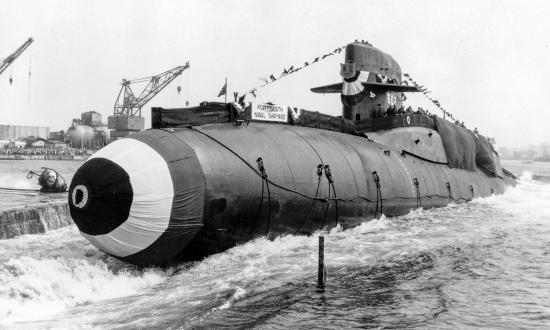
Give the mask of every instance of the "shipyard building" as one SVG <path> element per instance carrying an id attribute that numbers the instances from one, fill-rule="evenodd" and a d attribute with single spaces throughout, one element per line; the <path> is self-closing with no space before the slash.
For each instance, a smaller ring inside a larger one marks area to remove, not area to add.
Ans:
<path id="1" fill-rule="evenodd" d="M 0 125 L 0 140 L 14 140 L 22 138 L 31 137 L 35 137 L 39 138 L 48 139 L 49 137 L 50 127 L 30 126 L 8 125 Z"/>

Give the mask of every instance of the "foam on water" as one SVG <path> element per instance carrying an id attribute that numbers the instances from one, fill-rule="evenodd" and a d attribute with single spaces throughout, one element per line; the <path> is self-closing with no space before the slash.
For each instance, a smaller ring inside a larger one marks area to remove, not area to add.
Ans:
<path id="1" fill-rule="evenodd" d="M 270 241 L 262 237 L 199 261 L 167 270 L 153 269 L 138 271 L 104 255 L 80 237 L 74 227 L 42 235 L 25 236 L 0 243 L 0 307 L 0 321 L 11 326 L 68 328 L 125 326 L 131 328 L 228 327 L 349 327 L 362 326 L 385 327 L 501 327 L 542 326 L 550 320 L 550 288 L 547 275 L 550 269 L 550 223 L 550 186 L 533 180 L 525 173 L 516 187 L 510 187 L 504 195 L 476 199 L 470 203 L 429 210 L 415 210 L 404 216 L 395 218 L 382 217 L 345 231 L 337 227 L 325 234 L 325 258 L 328 272 L 327 287 L 321 293 L 316 288 L 318 232 L 311 236 L 283 236 Z"/>
<path id="2" fill-rule="evenodd" d="M 31 189 L 38 189 L 40 188 L 38 184 L 36 179 L 32 180 L 26 179 L 25 176 L 26 174 L 22 172 L 21 175 L 17 176 L 10 174 L 0 174 L 0 187 L 3 188 Z"/>
<path id="3" fill-rule="evenodd" d="M 53 258 L 38 260 L 28 257 L 14 258 L 5 263 L 0 270 L 0 287 L 4 288 L 0 292 L 0 305 L 7 307 L 0 316 L 2 322 L 12 322 L 16 320 L 27 320 L 35 318 L 39 319 L 68 308 L 100 300 L 116 298 L 126 295 L 137 294 L 146 287 L 161 282 L 164 276 L 154 271 L 147 271 L 135 277 L 129 272 L 112 273 L 105 264 L 98 263 L 92 264 L 85 260 Z"/>
<path id="4" fill-rule="evenodd" d="M 170 273 L 154 269 L 142 271 L 120 268 L 120 264 L 101 254 L 92 252 L 93 247 L 80 237 L 74 227 L 41 235 L 26 235 L 15 239 L 0 241 L 0 307 L 0 324 L 42 319 L 68 309 L 102 300 L 138 294 L 145 288 L 162 282 Z"/>

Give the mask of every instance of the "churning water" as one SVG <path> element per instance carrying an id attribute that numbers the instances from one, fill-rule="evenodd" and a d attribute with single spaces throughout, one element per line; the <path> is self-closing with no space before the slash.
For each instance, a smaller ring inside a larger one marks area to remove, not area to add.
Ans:
<path id="1" fill-rule="evenodd" d="M 261 238 L 197 262 L 167 268 L 137 269 L 103 254 L 81 237 L 74 226 L 38 235 L 27 235 L 0 242 L 0 326 L 11 328 L 220 328 L 351 328 L 355 327 L 440 328 L 550 328 L 550 185 L 532 180 L 530 173 L 524 173 L 518 186 L 511 188 L 503 195 L 474 200 L 470 203 L 429 210 L 416 210 L 402 217 L 377 219 L 346 231 L 335 229 L 325 235 L 325 257 L 327 268 L 327 284 L 323 291 L 316 287 L 317 255 L 317 236 L 284 236 L 271 241 Z M 528 166 L 536 173 L 550 175 L 550 165 L 524 165 L 515 163 L 507 166 L 519 174 Z"/>
<path id="2" fill-rule="evenodd" d="M 0 210 L 27 205 L 33 205 L 45 203 L 58 200 L 66 200 L 66 196 L 58 195 L 47 195 L 36 192 L 28 191 L 15 191 L 9 189 L 23 189 L 36 190 L 40 189 L 36 176 L 30 180 L 25 177 L 29 169 L 39 173 L 43 172 L 41 167 L 47 167 L 52 168 L 61 173 L 68 183 L 69 183 L 73 175 L 83 162 L 81 161 L 63 161 L 41 160 L 0 160 Z"/>

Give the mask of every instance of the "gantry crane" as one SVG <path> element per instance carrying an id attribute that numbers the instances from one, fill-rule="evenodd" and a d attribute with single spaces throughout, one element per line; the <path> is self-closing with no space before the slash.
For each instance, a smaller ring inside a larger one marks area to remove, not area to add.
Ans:
<path id="1" fill-rule="evenodd" d="M 0 76 L 25 50 L 30 46 L 30 45 L 34 40 L 32 39 L 34 38 L 30 38 L 24 43 L 16 50 L 6 58 L 0 63 Z"/>
<path id="2" fill-rule="evenodd" d="M 116 102 L 114 106 L 114 116 L 121 116 L 125 117 L 134 116 L 141 116 L 141 108 L 164 88 L 185 70 L 189 68 L 189 61 L 183 66 L 179 66 L 154 76 L 132 80 L 123 79 L 121 83 L 122 87 L 118 94 Z M 140 83 L 148 81 L 149 82 L 137 98 L 131 88 L 131 83 Z"/>
<path id="3" fill-rule="evenodd" d="M 134 132 L 144 129 L 144 118 L 140 116 L 142 107 L 184 71 L 190 67 L 189 61 L 183 66 L 178 66 L 169 70 L 154 76 L 131 80 L 122 79 L 122 86 L 118 94 L 114 107 L 113 116 L 108 116 L 108 129 L 115 129 L 111 133 L 111 140 L 121 137 L 126 136 Z M 132 90 L 131 85 L 137 83 L 143 83 L 148 82 L 146 86 L 137 97 Z"/>

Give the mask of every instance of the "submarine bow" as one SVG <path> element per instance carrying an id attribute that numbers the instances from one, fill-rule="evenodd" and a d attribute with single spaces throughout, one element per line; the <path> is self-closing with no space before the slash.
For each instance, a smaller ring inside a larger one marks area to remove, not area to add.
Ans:
<path id="1" fill-rule="evenodd" d="M 69 204 L 71 216 L 84 237 L 101 250 L 118 258 L 139 265 L 159 264 L 168 261 L 178 253 L 190 242 L 202 225 L 204 196 L 204 176 L 195 152 L 183 141 L 175 136 L 159 129 L 114 142 L 97 152 L 78 169 L 73 178 L 69 190 Z"/>

